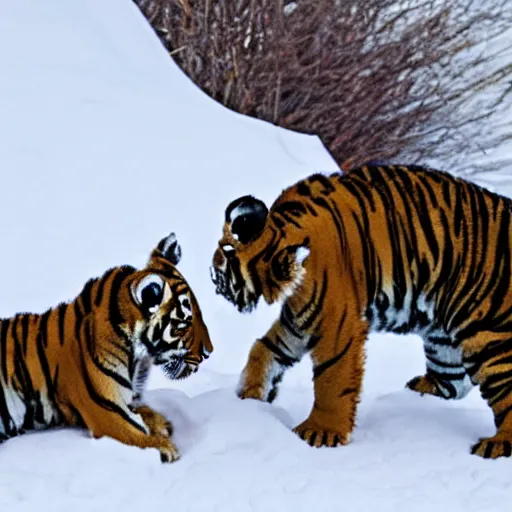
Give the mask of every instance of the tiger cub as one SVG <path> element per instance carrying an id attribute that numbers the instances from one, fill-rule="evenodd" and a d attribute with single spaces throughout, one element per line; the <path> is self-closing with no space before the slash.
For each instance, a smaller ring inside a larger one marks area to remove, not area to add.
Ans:
<path id="1" fill-rule="evenodd" d="M 199 365 L 213 350 L 208 331 L 195 296 L 177 267 L 182 252 L 173 232 L 154 248 L 145 267 L 141 271 L 127 265 L 112 268 L 100 277 L 89 280 L 74 301 L 62 304 L 41 314 L 23 313 L 0 321 L 0 442 L 29 430 L 65 425 L 86 427 L 94 438 L 107 436 L 126 444 L 144 448 L 157 448 L 164 463 L 179 459 L 179 453 L 171 438 L 172 426 L 168 420 L 142 402 L 142 392 L 151 364 L 160 365 L 170 379 L 182 379 L 196 371 Z"/>

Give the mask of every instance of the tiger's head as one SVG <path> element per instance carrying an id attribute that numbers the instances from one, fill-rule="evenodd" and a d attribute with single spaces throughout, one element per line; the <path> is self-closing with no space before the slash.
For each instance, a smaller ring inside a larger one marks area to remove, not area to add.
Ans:
<path id="1" fill-rule="evenodd" d="M 123 328 L 135 343 L 139 345 L 136 349 L 146 351 L 156 365 L 161 365 L 166 375 L 172 379 L 182 379 L 197 371 L 199 364 L 214 350 L 196 298 L 185 279 L 176 267 L 181 258 L 181 249 L 175 236 L 172 232 L 168 237 L 162 239 L 152 252 L 145 268 L 134 272 L 128 277 L 126 284 L 128 293 L 124 295 L 129 304 L 120 304 L 125 320 Z"/>
<path id="2" fill-rule="evenodd" d="M 286 231 L 282 229 L 282 221 L 275 218 L 274 212 L 270 212 L 262 201 L 247 194 L 231 202 L 226 209 L 222 236 L 214 253 L 211 269 L 211 279 L 216 288 L 216 293 L 223 296 L 241 312 L 250 312 L 256 307 L 261 295 L 269 305 L 293 293 L 297 286 L 301 283 L 305 273 L 304 261 L 309 256 L 309 238 L 304 236 L 305 232 L 292 226 Z"/>

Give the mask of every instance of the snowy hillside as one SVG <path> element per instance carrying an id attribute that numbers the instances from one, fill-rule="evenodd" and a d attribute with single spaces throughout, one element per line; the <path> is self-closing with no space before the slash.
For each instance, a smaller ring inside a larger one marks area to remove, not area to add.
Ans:
<path id="1" fill-rule="evenodd" d="M 284 186 L 315 171 L 337 169 L 317 138 L 295 134 L 234 114 L 207 98 L 170 62 L 155 35 L 130 0 L 18 0 L 3 7 L 0 19 L 0 70 L 0 170 L 1 174 L 0 229 L 3 250 L 0 260 L 0 316 L 23 310 L 39 311 L 75 295 L 87 279 L 118 263 L 142 265 L 154 243 L 174 229 L 183 245 L 182 270 L 198 296 L 216 350 L 196 375 L 177 385 L 154 371 L 147 400 L 173 421 L 182 459 L 173 465 L 162 465 L 156 452 L 127 447 L 109 439 L 93 440 L 72 429 L 32 434 L 11 440 L 0 447 L 0 509 L 14 511 L 141 511 L 150 507 L 174 511 L 317 510 L 375 511 L 505 511 L 512 481 L 509 460 L 485 461 L 468 454 L 471 443 L 493 431 L 492 415 L 475 390 L 461 403 L 418 397 L 402 388 L 408 379 L 424 370 L 421 344 L 417 337 L 373 336 L 370 342 L 364 394 L 352 443 L 339 449 L 311 449 L 289 430 L 308 415 L 312 400 L 311 370 L 307 359 L 285 377 L 279 399 L 272 405 L 237 400 L 233 389 L 252 340 L 267 330 L 277 309 L 263 307 L 251 316 L 240 315 L 223 299 L 214 295 L 208 270 L 228 201 L 250 192 L 270 203 Z"/>

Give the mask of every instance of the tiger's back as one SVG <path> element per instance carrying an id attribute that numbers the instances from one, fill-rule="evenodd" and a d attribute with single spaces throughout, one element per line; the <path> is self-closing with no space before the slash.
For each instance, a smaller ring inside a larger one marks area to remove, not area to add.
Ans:
<path id="1" fill-rule="evenodd" d="M 334 189 L 305 182 L 311 193 L 311 201 L 333 219 L 337 217 L 342 236 L 351 242 L 344 247 L 344 256 L 351 258 L 351 265 L 363 278 L 357 285 L 364 284 L 360 300 L 366 307 L 365 313 L 373 330 L 400 332 L 443 330 L 451 337 L 466 338 L 473 331 L 498 327 L 497 321 L 512 305 L 510 292 L 511 258 L 510 224 L 511 200 L 443 172 L 414 167 L 384 166 L 364 166 L 345 175 L 334 175 L 328 178 Z M 300 185 L 296 189 L 307 197 L 306 188 Z"/>

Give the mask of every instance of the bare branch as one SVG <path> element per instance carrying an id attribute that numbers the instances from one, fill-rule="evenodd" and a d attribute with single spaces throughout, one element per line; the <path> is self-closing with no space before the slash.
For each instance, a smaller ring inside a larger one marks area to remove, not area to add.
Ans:
<path id="1" fill-rule="evenodd" d="M 497 128 L 499 115 L 512 107 L 512 37 L 507 38 L 502 35 L 512 24 L 512 2 L 506 0 L 319 0 L 134 0 L 151 24 L 172 57 L 191 79 L 209 95 L 233 110 L 300 132 L 318 134 L 340 165 L 374 159 L 384 160 L 399 159 L 415 162 L 436 159 L 469 172 L 475 169 L 469 156 L 481 154 L 511 137 L 512 129 L 508 123 Z"/>

